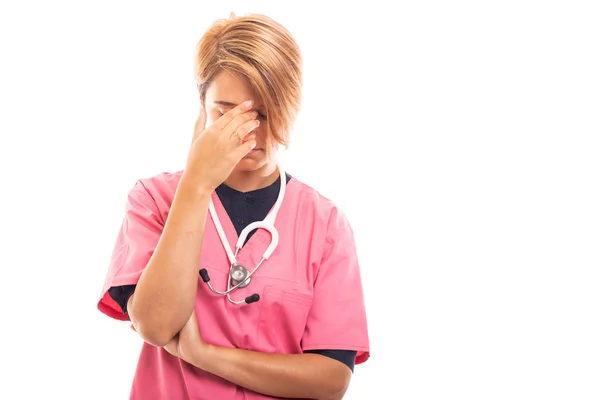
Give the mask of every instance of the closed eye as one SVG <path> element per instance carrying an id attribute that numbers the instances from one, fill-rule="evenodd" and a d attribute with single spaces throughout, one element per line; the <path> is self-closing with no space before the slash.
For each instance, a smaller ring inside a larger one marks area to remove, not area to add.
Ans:
<path id="1" fill-rule="evenodd" d="M 267 118 L 264 114 L 260 113 L 258 114 L 258 118 L 263 119 L 261 120 L 266 120 Z M 223 114 L 227 111 L 225 111 L 218 109 L 218 112 L 219 116 L 225 115 Z"/>

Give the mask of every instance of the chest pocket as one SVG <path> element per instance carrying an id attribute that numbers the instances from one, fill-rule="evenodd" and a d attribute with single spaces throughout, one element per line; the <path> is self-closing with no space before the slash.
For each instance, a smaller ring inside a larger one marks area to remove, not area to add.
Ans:
<path id="1" fill-rule="evenodd" d="M 301 345 L 301 340 L 305 330 L 307 319 L 313 299 L 311 294 L 301 292 L 293 288 L 268 285 L 263 288 L 261 298 L 257 305 L 260 305 L 257 339 L 258 349 L 263 352 L 297 354 L 302 352 Z"/>

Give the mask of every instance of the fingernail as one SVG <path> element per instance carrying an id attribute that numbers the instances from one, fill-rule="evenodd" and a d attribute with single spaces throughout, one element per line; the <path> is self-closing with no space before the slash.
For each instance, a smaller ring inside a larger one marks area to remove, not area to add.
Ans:
<path id="1" fill-rule="evenodd" d="M 252 106 L 253 102 L 252 100 L 248 100 L 244 102 L 244 107 L 248 109 Z"/>

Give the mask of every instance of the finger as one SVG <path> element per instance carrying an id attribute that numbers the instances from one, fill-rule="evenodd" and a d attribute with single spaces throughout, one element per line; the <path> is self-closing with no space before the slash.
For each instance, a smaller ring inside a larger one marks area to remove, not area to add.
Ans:
<path id="1" fill-rule="evenodd" d="M 257 135 L 255 131 L 253 131 L 246 135 L 242 141 L 239 144 L 244 143 L 249 140 L 255 140 Z"/>
<path id="2" fill-rule="evenodd" d="M 192 140 L 192 144 L 197 138 L 205 129 L 207 117 L 205 108 L 201 107 L 200 110 L 199 115 L 197 119 L 195 124 L 193 137 Z"/>
<path id="3" fill-rule="evenodd" d="M 244 113 L 248 112 L 251 108 L 253 104 L 253 100 L 248 100 L 243 102 L 231 110 L 227 112 L 222 116 L 215 122 L 216 127 L 220 130 L 224 129 L 230 122 L 234 120 L 235 117 Z"/>
<path id="4" fill-rule="evenodd" d="M 250 126 L 253 130 L 258 126 L 252 126 L 252 125 L 246 126 L 243 130 L 239 130 L 248 122 L 257 121 L 258 112 L 253 111 L 240 115 L 235 118 L 221 131 L 221 135 L 226 139 L 231 138 L 234 132 L 238 132 L 239 136 L 239 140 L 243 139 L 243 136 L 250 131 L 248 128 Z"/>
<path id="5" fill-rule="evenodd" d="M 229 135 L 231 136 L 232 135 L 237 139 L 238 139 L 242 142 L 244 142 L 246 137 L 256 129 L 260 126 L 260 121 L 255 119 L 251 119 L 253 120 L 248 121 L 241 125 L 235 130 Z M 233 133 L 233 132 L 237 132 L 237 135 L 233 135 Z"/>
<path id="6" fill-rule="evenodd" d="M 234 157 L 238 160 L 240 160 L 245 156 L 253 149 L 256 147 L 256 143 L 255 139 L 250 139 L 243 143 L 239 146 L 234 149 L 233 153 Z"/>

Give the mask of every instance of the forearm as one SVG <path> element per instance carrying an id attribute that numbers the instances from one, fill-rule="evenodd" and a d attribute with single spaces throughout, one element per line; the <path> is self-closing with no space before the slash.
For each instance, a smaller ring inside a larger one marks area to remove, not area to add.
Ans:
<path id="1" fill-rule="evenodd" d="M 318 354 L 277 354 L 263 353 L 245 350 L 213 346 L 209 346 L 202 359 L 193 360 L 196 366 L 231 382 L 256 392 L 276 397 L 328 400 L 338 400 L 342 398 L 348 386 L 351 376 L 351 371 L 347 366 L 337 361 Z"/>
<path id="2" fill-rule="evenodd" d="M 131 320 L 140 335 L 147 341 L 156 346 L 164 346 L 183 326 L 192 312 L 196 296 L 198 277 L 198 268 L 210 196 L 210 192 L 206 190 L 197 190 L 192 183 L 182 177 L 168 215 L 161 237 L 151 258 L 139 279 L 135 292 L 128 303 L 128 312 Z"/>

